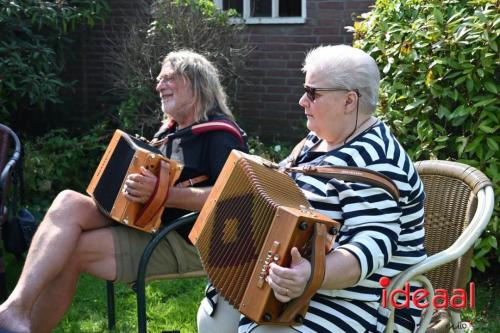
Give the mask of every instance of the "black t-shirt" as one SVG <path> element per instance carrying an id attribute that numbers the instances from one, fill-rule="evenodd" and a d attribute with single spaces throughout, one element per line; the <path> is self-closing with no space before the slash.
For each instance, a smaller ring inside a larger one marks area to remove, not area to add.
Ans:
<path id="1" fill-rule="evenodd" d="M 181 163 L 183 167 L 178 183 L 190 179 L 203 175 L 208 176 L 208 180 L 195 184 L 194 187 L 201 187 L 212 186 L 215 182 L 231 151 L 235 149 L 246 152 L 248 151 L 246 144 L 246 135 L 236 124 L 223 115 L 215 115 L 209 117 L 208 121 L 221 120 L 233 123 L 235 128 L 239 130 L 244 141 L 243 145 L 240 138 L 233 134 L 226 131 L 219 130 L 211 131 L 200 134 L 194 134 L 191 130 L 191 126 L 177 131 L 175 127 L 160 134 L 155 136 L 160 139 L 168 135 L 169 139 L 160 148 L 167 158 L 175 160 Z M 171 208 L 166 208 L 162 216 L 163 224 L 189 213 L 187 210 Z M 186 239 L 192 226 L 188 226 L 177 231 Z"/>

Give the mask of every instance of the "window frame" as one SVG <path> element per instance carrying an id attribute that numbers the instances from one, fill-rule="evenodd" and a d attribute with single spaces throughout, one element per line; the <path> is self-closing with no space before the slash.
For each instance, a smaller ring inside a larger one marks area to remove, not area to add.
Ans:
<path id="1" fill-rule="evenodd" d="M 250 0 L 243 0 L 243 17 L 240 19 L 232 19 L 236 22 L 241 22 L 247 24 L 301 24 L 305 23 L 307 15 L 306 8 L 306 0 L 301 0 L 301 16 L 287 17 L 279 17 L 279 0 L 272 0 L 272 13 L 271 17 L 250 17 Z M 220 9 L 224 8 L 223 7 L 223 0 L 214 0 L 215 5 Z"/>

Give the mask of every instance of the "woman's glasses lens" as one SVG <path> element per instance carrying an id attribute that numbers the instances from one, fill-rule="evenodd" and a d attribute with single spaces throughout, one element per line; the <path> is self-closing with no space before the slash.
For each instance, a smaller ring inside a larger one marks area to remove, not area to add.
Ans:
<path id="1" fill-rule="evenodd" d="M 304 86 L 304 90 L 309 100 L 314 101 L 315 99 L 315 89 L 311 87 L 307 86 Z"/>

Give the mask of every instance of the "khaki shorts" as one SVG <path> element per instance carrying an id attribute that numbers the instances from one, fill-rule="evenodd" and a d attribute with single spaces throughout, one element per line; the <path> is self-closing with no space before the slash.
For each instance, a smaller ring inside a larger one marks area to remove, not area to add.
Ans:
<path id="1" fill-rule="evenodd" d="M 190 244 L 181 236 L 177 232 L 172 231 L 160 242 L 150 258 L 146 273 L 146 278 L 150 279 L 161 276 L 171 274 L 181 274 L 203 270 L 196 248 Z M 112 230 L 115 249 L 115 255 L 117 272 L 116 281 L 128 283 L 132 283 L 136 280 L 139 263 L 144 249 L 153 236 L 153 235 L 125 226 L 118 225 L 111 228 Z"/>

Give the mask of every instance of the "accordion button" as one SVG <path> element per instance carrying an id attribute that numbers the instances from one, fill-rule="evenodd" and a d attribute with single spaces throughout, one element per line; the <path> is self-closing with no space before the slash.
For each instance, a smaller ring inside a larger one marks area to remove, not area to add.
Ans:
<path id="1" fill-rule="evenodd" d="M 300 324 L 302 324 L 304 320 L 303 316 L 299 315 L 298 314 L 295 318 L 295 321 Z"/>

